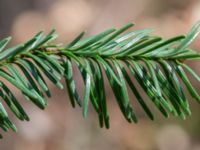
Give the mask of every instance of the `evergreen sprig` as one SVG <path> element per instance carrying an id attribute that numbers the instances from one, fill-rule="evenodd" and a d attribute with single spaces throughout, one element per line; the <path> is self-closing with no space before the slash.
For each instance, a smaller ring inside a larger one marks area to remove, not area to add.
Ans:
<path id="1" fill-rule="evenodd" d="M 186 116 L 191 115 L 189 104 L 184 89 L 183 84 L 194 99 L 200 102 L 200 97 L 188 78 L 187 72 L 191 74 L 197 81 L 200 81 L 200 77 L 187 65 L 183 62 L 186 60 L 200 60 L 200 54 L 194 51 L 188 47 L 199 34 L 199 30 L 200 22 L 198 22 L 186 36 L 182 35 L 165 40 L 158 36 L 150 36 L 152 30 L 148 29 L 134 31 L 122 34 L 134 25 L 130 23 L 119 29 L 109 29 L 97 35 L 84 39 L 82 39 L 84 32 L 77 36 L 72 42 L 65 46 L 54 44 L 52 42 L 57 36 L 54 29 L 46 36 L 41 31 L 30 40 L 25 43 L 9 48 L 5 48 L 12 38 L 8 37 L 0 41 L 0 75 L 3 80 L 0 81 L 1 90 L 0 95 L 5 103 L 0 103 L 0 126 L 4 131 L 8 131 L 10 127 L 13 131 L 17 130 L 15 126 L 10 120 L 4 105 L 7 105 L 10 110 L 21 120 L 29 120 L 28 116 L 13 93 L 5 82 L 9 82 L 18 89 L 27 100 L 32 102 L 43 110 L 47 105 L 47 97 L 51 97 L 51 93 L 46 82 L 44 77 L 48 78 L 58 89 L 63 89 L 63 85 L 60 80 L 65 79 L 67 88 L 72 106 L 78 105 L 82 107 L 83 117 L 87 116 L 89 103 L 91 103 L 98 115 L 100 126 L 109 128 L 109 115 L 107 105 L 104 82 L 104 72 L 108 80 L 120 109 L 123 115 L 128 122 L 138 122 L 137 116 L 130 100 L 127 85 L 135 96 L 137 101 L 148 117 L 153 121 L 154 115 L 141 94 L 132 78 L 136 79 L 137 84 L 144 90 L 149 99 L 162 114 L 167 118 L 170 114 L 174 116 L 179 116 L 184 119 Z M 73 65 L 77 65 L 84 82 L 84 94 L 83 99 L 79 96 L 74 79 Z"/>

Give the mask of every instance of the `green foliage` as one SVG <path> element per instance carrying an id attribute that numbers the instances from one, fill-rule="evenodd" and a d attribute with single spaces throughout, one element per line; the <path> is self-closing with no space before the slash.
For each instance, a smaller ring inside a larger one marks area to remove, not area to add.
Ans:
<path id="1" fill-rule="evenodd" d="M 14 131 L 18 130 L 10 120 L 4 104 L 10 109 L 18 119 L 28 121 L 29 118 L 12 91 L 4 82 L 9 82 L 18 89 L 27 100 L 32 102 L 40 108 L 44 110 L 47 105 L 47 97 L 52 97 L 44 76 L 58 88 L 63 89 L 61 81 L 62 76 L 65 80 L 71 103 L 74 108 L 77 105 L 82 107 L 83 116 L 86 117 L 88 113 L 88 107 L 90 102 L 99 116 L 99 126 L 109 128 L 109 116 L 105 91 L 104 80 L 107 77 L 120 109 L 123 115 L 128 122 L 137 122 L 138 118 L 132 105 L 127 88 L 129 87 L 131 91 L 135 96 L 136 100 L 148 117 L 152 120 L 154 119 L 153 113 L 138 90 L 140 88 L 131 80 L 134 78 L 139 86 L 142 88 L 150 100 L 160 112 L 163 116 L 167 117 L 171 114 L 173 116 L 179 116 L 184 119 L 186 116 L 191 115 L 188 101 L 183 86 L 184 85 L 193 98 L 200 102 L 200 97 L 188 78 L 186 71 L 192 75 L 198 81 L 200 81 L 200 77 L 188 66 L 183 62 L 186 60 L 200 60 L 200 54 L 188 48 L 188 47 L 197 36 L 199 32 L 200 21 L 198 22 L 186 36 L 178 36 L 165 40 L 160 37 L 148 35 L 153 31 L 148 29 L 134 31 L 122 34 L 134 24 L 129 24 L 118 30 L 114 29 L 107 30 L 99 34 L 82 40 L 84 32 L 79 35 L 70 43 L 64 46 L 61 46 L 51 43 L 57 36 L 54 29 L 46 36 L 41 31 L 27 42 L 10 48 L 5 48 L 12 38 L 8 37 L 0 41 L 0 75 L 4 80 L 0 81 L 1 90 L 0 95 L 5 103 L 0 103 L 0 127 L 7 132 L 10 128 Z M 83 99 L 79 96 L 74 79 L 73 64 L 77 65 L 84 82 L 84 94 Z"/>

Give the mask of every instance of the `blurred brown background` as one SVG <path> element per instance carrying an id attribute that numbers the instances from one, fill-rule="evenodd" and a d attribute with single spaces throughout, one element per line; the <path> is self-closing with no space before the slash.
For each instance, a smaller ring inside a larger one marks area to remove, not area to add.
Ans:
<path id="1" fill-rule="evenodd" d="M 200 106 L 193 100 L 190 101 L 193 115 L 184 121 L 178 118 L 164 119 L 157 110 L 154 111 L 156 120 L 153 122 L 148 119 L 137 105 L 136 106 L 139 122 L 138 124 L 128 124 L 122 116 L 114 99 L 110 88 L 107 89 L 110 117 L 111 115 L 111 128 L 108 130 L 99 128 L 97 117 L 93 109 L 90 109 L 89 115 L 87 119 L 83 119 L 80 108 L 72 109 L 69 102 L 66 89 L 62 91 L 57 90 L 51 83 L 50 85 L 53 95 L 49 102 L 49 107 L 43 112 L 31 104 L 26 102 L 21 98 L 24 106 L 31 118 L 31 122 L 20 122 L 11 115 L 19 130 L 17 134 L 11 131 L 4 134 L 4 139 L 0 141 L 0 150 L 96 150 L 108 150 L 112 149 L 119 150 L 200 150 Z M 154 34 L 160 35 L 166 38 L 179 34 L 185 34 L 196 21 L 200 19 L 200 0 L 98 0 L 17 0 L 0 0 L 0 39 L 12 34 L 13 38 L 12 44 L 23 42 L 27 40 L 40 30 L 47 32 L 52 28 L 56 28 L 60 36 L 58 41 L 67 43 L 83 30 L 87 30 L 87 36 L 100 32 L 109 27 L 119 27 L 129 22 L 136 23 L 135 29 L 144 28 L 151 28 L 156 29 Z M 200 62 L 188 62 L 197 73 L 200 74 L 199 66 Z M 193 48 L 200 51 L 200 37 L 192 46 Z M 75 79 L 81 89 L 80 76 L 76 74 Z M 195 87 L 199 89 L 200 85 L 196 83 Z M 135 103 L 134 97 L 130 99 Z M 151 109 L 156 109 L 152 106 Z"/>

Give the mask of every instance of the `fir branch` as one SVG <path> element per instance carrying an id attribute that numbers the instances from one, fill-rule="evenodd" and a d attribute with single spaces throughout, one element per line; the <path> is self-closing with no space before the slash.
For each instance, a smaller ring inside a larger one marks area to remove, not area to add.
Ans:
<path id="1" fill-rule="evenodd" d="M 137 101 L 148 117 L 152 120 L 154 119 L 153 113 L 143 98 L 135 84 L 131 79 L 132 75 L 144 91 L 151 101 L 163 116 L 167 117 L 171 114 L 173 116 L 179 116 L 183 119 L 191 113 L 188 102 L 182 82 L 193 98 L 200 102 L 200 97 L 198 93 L 191 83 L 185 71 L 189 72 L 197 81 L 200 81 L 200 77 L 188 66 L 183 62 L 186 60 L 200 60 L 200 54 L 189 48 L 190 45 L 199 33 L 200 22 L 198 22 L 186 36 L 181 35 L 165 40 L 158 36 L 150 36 L 151 30 L 147 29 L 134 31 L 122 34 L 127 30 L 134 25 L 130 23 L 118 30 L 114 29 L 109 29 L 101 33 L 91 37 L 82 40 L 84 32 L 80 33 L 72 42 L 65 46 L 61 46 L 53 43 L 57 36 L 54 29 L 46 36 L 41 31 L 30 40 L 25 43 L 9 48 L 5 48 L 11 39 L 11 36 L 0 41 L 0 75 L 4 80 L 0 81 L 1 90 L 0 95 L 5 103 L 19 120 L 29 120 L 28 116 L 14 94 L 4 82 L 6 80 L 18 89 L 26 99 L 32 102 L 40 108 L 44 110 L 47 105 L 47 97 L 51 97 L 50 91 L 44 77 L 45 76 L 58 88 L 63 89 L 63 85 L 60 80 L 64 77 L 66 84 L 72 107 L 78 106 L 82 107 L 84 117 L 87 116 L 89 103 L 91 103 L 98 114 L 100 126 L 109 128 L 109 116 L 106 99 L 103 71 L 105 73 L 120 109 L 123 115 L 128 122 L 137 122 L 138 120 L 134 107 L 132 106 L 127 88 L 129 86 Z M 10 128 L 14 131 L 18 130 L 10 120 L 4 105 L 0 101 L 0 127 L 7 132 Z M 74 79 L 72 62 L 77 65 L 84 82 L 84 95 L 83 99 L 79 96 Z"/>

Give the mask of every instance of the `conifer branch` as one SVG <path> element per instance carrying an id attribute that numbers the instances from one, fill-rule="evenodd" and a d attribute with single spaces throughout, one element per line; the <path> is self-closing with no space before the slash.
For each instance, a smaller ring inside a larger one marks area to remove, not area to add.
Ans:
<path id="1" fill-rule="evenodd" d="M 53 43 L 57 36 L 54 29 L 46 36 L 41 31 L 30 40 L 25 43 L 9 48 L 7 46 L 11 39 L 11 36 L 0 41 L 0 76 L 3 80 L 0 83 L 1 88 L 0 95 L 2 99 L 5 103 L 0 102 L 0 127 L 7 132 L 10 128 L 14 131 L 18 131 L 9 118 L 5 105 L 11 110 L 18 119 L 28 121 L 29 118 L 15 95 L 3 81 L 8 81 L 19 90 L 26 99 L 32 102 L 41 109 L 45 109 L 47 105 L 47 98 L 52 97 L 44 76 L 58 88 L 63 90 L 63 85 L 60 80 L 64 77 L 72 107 L 78 106 L 82 107 L 83 116 L 87 117 L 89 103 L 91 103 L 98 115 L 100 127 L 104 127 L 109 128 L 109 115 L 106 98 L 104 80 L 107 77 L 120 109 L 123 115 L 128 122 L 137 122 L 138 118 L 132 105 L 127 88 L 129 86 L 137 101 L 148 117 L 152 120 L 154 119 L 153 113 L 149 107 L 132 79 L 134 77 L 149 99 L 164 117 L 175 116 L 179 116 L 184 119 L 191 114 L 189 106 L 189 102 L 185 94 L 183 84 L 194 99 L 200 102 L 200 97 L 197 91 L 193 86 L 186 73 L 190 73 L 199 83 L 200 78 L 189 66 L 185 64 L 185 60 L 200 60 L 200 54 L 189 48 L 190 45 L 199 33 L 200 22 L 197 22 L 186 36 L 182 35 L 165 40 L 158 36 L 150 36 L 152 30 L 148 29 L 134 31 L 122 34 L 127 30 L 134 25 L 130 23 L 119 29 L 109 29 L 101 33 L 83 40 L 84 31 L 79 35 L 70 43 L 65 46 L 61 46 Z M 74 75 L 72 62 L 77 65 L 84 82 L 84 95 L 83 99 L 79 96 L 74 79 Z M 105 71 L 106 77 L 102 76 Z"/>

